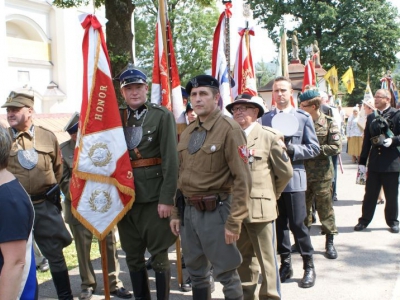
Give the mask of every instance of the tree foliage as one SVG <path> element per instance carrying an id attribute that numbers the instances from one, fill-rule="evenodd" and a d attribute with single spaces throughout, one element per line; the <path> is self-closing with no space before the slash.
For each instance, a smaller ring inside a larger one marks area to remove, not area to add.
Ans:
<path id="1" fill-rule="evenodd" d="M 357 87 L 349 97 L 349 103 L 354 104 L 362 99 L 366 84 L 368 69 L 371 77 L 371 87 L 374 91 L 379 85 L 379 80 L 387 69 L 393 69 L 397 61 L 395 54 L 400 51 L 400 41 L 399 14 L 396 8 L 386 1 L 370 0 L 290 0 L 286 1 L 266 0 L 253 0 L 248 2 L 253 10 L 253 15 L 268 31 L 271 38 L 278 43 L 278 33 L 274 28 L 283 24 L 283 15 L 292 16 L 294 21 L 299 21 L 299 25 L 295 29 L 298 33 L 301 61 L 305 59 L 304 47 L 317 40 L 320 48 L 322 65 L 327 70 L 334 65 L 339 69 L 339 76 L 343 75 L 350 65 L 353 69 Z M 287 48 L 291 48 L 290 41 Z"/>

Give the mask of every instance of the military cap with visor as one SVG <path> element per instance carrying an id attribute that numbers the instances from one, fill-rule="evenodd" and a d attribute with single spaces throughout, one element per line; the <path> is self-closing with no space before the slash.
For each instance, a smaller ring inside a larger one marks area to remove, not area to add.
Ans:
<path id="1" fill-rule="evenodd" d="M 34 105 L 34 97 L 35 96 L 24 93 L 19 93 L 12 91 L 9 95 L 6 102 L 1 106 L 2 108 L 9 107 L 20 107 L 18 108 L 25 107 L 33 107 Z"/>
<path id="2" fill-rule="evenodd" d="M 133 64 L 129 63 L 127 67 L 115 78 L 113 78 L 119 81 L 120 81 L 120 87 L 122 88 L 125 86 L 132 84 L 147 84 L 147 77 L 145 73 L 141 70 L 140 69 L 133 66 Z"/>
<path id="3" fill-rule="evenodd" d="M 66 131 L 70 134 L 73 134 L 77 132 L 78 131 L 79 117 L 80 116 L 78 112 L 75 112 L 71 117 L 70 119 L 64 128 L 64 131 Z"/>

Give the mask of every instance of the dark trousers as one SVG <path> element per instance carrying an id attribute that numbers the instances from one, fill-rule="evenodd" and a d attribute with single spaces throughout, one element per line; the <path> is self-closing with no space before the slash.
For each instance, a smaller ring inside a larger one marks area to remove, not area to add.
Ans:
<path id="1" fill-rule="evenodd" d="M 368 170 L 368 174 L 365 189 L 365 193 L 362 208 L 362 217 L 359 219 L 359 223 L 366 225 L 370 223 L 373 217 L 375 210 L 380 190 L 383 185 L 383 188 L 386 200 L 385 205 L 385 219 L 388 226 L 399 225 L 398 216 L 398 194 L 399 176 L 399 172 L 376 172 Z"/>
<path id="2" fill-rule="evenodd" d="M 289 254 L 291 251 L 291 246 L 289 230 L 290 228 L 301 255 L 313 255 L 313 249 L 308 229 L 304 223 L 304 221 L 307 215 L 306 209 L 305 192 L 302 192 L 286 192 L 282 193 L 280 199 L 276 202 L 278 202 L 279 215 L 276 221 L 277 239 L 277 248 L 278 254 Z"/>
<path id="3" fill-rule="evenodd" d="M 331 157 L 332 161 L 334 174 L 333 173 L 332 190 L 332 198 L 336 196 L 337 195 L 336 191 L 337 175 L 337 171 L 338 155 L 335 155 Z"/>

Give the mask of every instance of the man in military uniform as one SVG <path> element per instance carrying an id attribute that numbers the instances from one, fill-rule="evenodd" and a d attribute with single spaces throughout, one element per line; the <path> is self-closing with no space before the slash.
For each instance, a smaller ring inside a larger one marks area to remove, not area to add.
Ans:
<path id="1" fill-rule="evenodd" d="M 368 159 L 368 174 L 365 189 L 365 193 L 362 208 L 362 216 L 359 218 L 358 223 L 354 228 L 355 231 L 360 231 L 365 229 L 372 220 L 375 210 L 380 190 L 382 185 L 386 197 L 385 212 L 385 220 L 392 233 L 399 233 L 398 208 L 398 193 L 400 162 L 399 156 L 400 150 L 400 111 L 390 106 L 390 92 L 384 89 L 376 90 L 374 98 L 376 110 L 374 113 L 367 116 L 367 121 L 364 132 L 364 138 L 359 165 L 360 171 L 365 173 L 365 167 Z"/>
<path id="2" fill-rule="evenodd" d="M 238 96 L 234 102 L 226 106 L 227 110 L 231 112 L 235 121 L 237 121 L 247 136 L 248 158 L 252 176 L 252 187 L 249 202 L 249 215 L 243 222 L 240 237 L 237 243 L 238 248 L 244 260 L 238 270 L 242 285 L 245 300 L 262 299 L 281 300 L 280 282 L 276 254 L 275 221 L 277 217 L 277 201 L 293 174 L 293 169 L 286 151 L 283 135 L 270 127 L 262 126 L 256 120 L 264 114 L 265 109 L 262 98 L 247 94 L 243 94 Z M 262 281 L 258 297 L 255 293 L 259 277 L 259 269 L 261 269 Z"/>
<path id="3" fill-rule="evenodd" d="M 176 235 L 181 234 L 182 245 L 186 266 L 192 280 L 193 300 L 206 300 L 211 298 L 210 287 L 210 268 L 212 263 L 214 269 L 213 273 L 215 280 L 222 283 L 225 299 L 242 299 L 243 295 L 240 279 L 236 270 L 241 265 L 241 256 L 235 244 L 239 237 L 242 220 L 248 216 L 247 204 L 251 185 L 251 176 L 248 164 L 246 141 L 244 134 L 239 125 L 232 119 L 223 115 L 218 107 L 219 93 L 219 82 L 214 78 L 207 75 L 199 75 L 188 82 L 186 89 L 190 96 L 192 105 L 197 115 L 197 120 L 191 123 L 182 134 L 178 146 L 180 165 L 178 187 L 182 192 L 186 206 L 181 227 L 177 213 L 171 217 L 171 230 Z"/>
<path id="4" fill-rule="evenodd" d="M 169 228 L 169 218 L 173 207 L 176 190 L 178 173 L 178 158 L 176 148 L 177 141 L 176 126 L 173 114 L 163 106 L 151 103 L 146 103 L 146 95 L 148 91 L 147 76 L 140 70 L 131 65 L 119 75 L 121 93 L 126 102 L 127 107 L 120 110 L 121 117 L 132 166 L 135 188 L 135 202 L 130 210 L 118 224 L 122 248 L 125 252 L 135 298 L 151 300 L 144 254 L 147 248 L 152 257 L 151 263 L 155 274 L 157 294 L 157 299 L 168 299 L 170 290 L 170 264 L 168 258 L 168 249 L 177 240 Z"/>
<path id="5" fill-rule="evenodd" d="M 308 288 L 314 286 L 316 277 L 313 259 L 313 254 L 314 250 L 312 246 L 308 228 L 305 226 L 304 221 L 307 215 L 305 196 L 307 178 L 303 161 L 317 156 L 320 152 L 318 140 L 315 131 L 310 115 L 302 110 L 296 109 L 290 106 L 290 101 L 293 91 L 291 82 L 288 78 L 282 77 L 277 77 L 274 82 L 273 87 L 273 96 L 276 102 L 276 109 L 269 112 L 262 117 L 262 124 L 268 126 L 272 127 L 272 120 L 277 114 L 282 113 L 290 114 L 296 118 L 298 122 L 298 129 L 292 137 L 285 137 L 287 140 L 287 153 L 291 160 L 293 168 L 293 176 L 279 198 L 278 203 L 279 214 L 276 222 L 277 242 L 277 250 L 281 257 L 281 266 L 279 270 L 281 282 L 285 282 L 289 278 L 293 277 L 293 270 L 291 264 L 291 247 L 289 233 L 289 228 L 292 232 L 296 243 L 303 260 L 304 274 L 299 286 L 303 288 Z"/>
<path id="6" fill-rule="evenodd" d="M 62 191 L 65 196 L 65 209 L 64 214 L 65 222 L 69 224 L 72 233 L 74 238 L 79 267 L 79 272 L 81 279 L 81 290 L 80 299 L 85 300 L 91 299 L 96 287 L 96 278 L 90 258 L 90 253 L 93 236 L 92 232 L 85 228 L 80 221 L 73 216 L 71 210 L 71 199 L 69 186 L 72 175 L 73 160 L 78 128 L 79 114 L 75 113 L 71 118 L 65 128 L 71 138 L 60 145 L 63 158 L 63 174 L 60 186 Z M 123 285 L 118 276 L 120 268 L 116 246 L 115 228 L 106 237 L 109 280 L 109 289 L 111 294 L 124 299 L 131 298 L 131 293 L 124 289 Z M 100 248 L 100 240 L 99 247 Z"/>
<path id="7" fill-rule="evenodd" d="M 33 125 L 32 117 L 33 113 L 34 97 L 28 94 L 11 92 L 6 102 L 2 107 L 7 109 L 7 118 L 10 125 L 9 132 L 13 140 L 13 144 L 11 149 L 8 170 L 15 175 L 30 196 L 35 210 L 34 231 L 34 238 L 40 250 L 48 260 L 53 280 L 59 299 L 67 300 L 73 299 L 70 284 L 67 267 L 63 253 L 63 249 L 73 241 L 66 227 L 60 212 L 61 208 L 60 201 L 60 190 L 58 185 L 62 176 L 62 169 L 61 152 L 55 135 L 50 131 L 42 127 Z"/>
<path id="8" fill-rule="evenodd" d="M 312 220 L 311 206 L 315 200 L 317 210 L 322 227 L 322 233 L 326 235 L 325 256 L 330 259 L 337 259 L 337 252 L 333 243 L 333 237 L 338 233 L 335 221 L 335 216 L 332 201 L 332 181 L 334 169 L 332 163 L 331 156 L 336 155 L 341 152 L 341 144 L 340 131 L 334 119 L 325 115 L 320 110 L 321 101 L 319 92 L 316 90 L 309 90 L 300 95 L 300 108 L 309 113 L 314 121 L 314 125 L 320 148 L 320 153 L 317 157 L 304 161 L 307 177 L 306 205 L 308 216 L 305 221 L 307 227 L 311 228 Z"/>

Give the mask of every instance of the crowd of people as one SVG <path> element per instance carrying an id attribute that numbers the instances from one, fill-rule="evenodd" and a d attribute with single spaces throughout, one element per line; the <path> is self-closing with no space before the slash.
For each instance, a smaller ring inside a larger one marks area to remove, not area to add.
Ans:
<path id="1" fill-rule="evenodd" d="M 211 268 L 215 279 L 222 284 L 225 299 L 281 299 L 281 284 L 293 276 L 291 253 L 290 230 L 294 236 L 295 247 L 302 257 L 304 273 L 299 286 L 310 289 L 317 282 L 313 256 L 314 250 L 310 236 L 313 206 L 318 214 L 326 240 L 324 257 L 335 260 L 339 255 L 334 245 L 334 238 L 338 233 L 333 205 L 335 184 L 335 158 L 341 150 L 343 132 L 337 120 L 340 113 L 325 105 L 326 95 L 311 87 L 299 96 L 299 109 L 291 107 L 292 83 L 287 77 L 277 77 L 273 84 L 273 97 L 276 102 L 275 108 L 268 112 L 261 97 L 243 93 L 225 108 L 232 116 L 224 115 L 219 105 L 219 82 L 211 76 L 199 75 L 189 81 L 184 89 L 191 101 L 184 104 L 185 127 L 178 136 L 173 114 L 163 106 L 147 102 L 147 75 L 131 65 L 119 75 L 120 91 L 127 105 L 119 110 L 133 172 L 136 197 L 132 207 L 117 225 L 122 248 L 125 253 L 135 299 L 151 299 L 145 255 L 146 250 L 152 255 L 148 263 L 154 271 L 157 300 L 169 299 L 171 274 L 168 250 L 180 235 L 186 269 L 189 274 L 193 300 L 211 300 Z M 71 213 L 69 189 L 79 116 L 75 114 L 65 128 L 71 139 L 59 146 L 54 133 L 33 124 L 34 97 L 28 94 L 12 92 L 3 107 L 7 108 L 8 130 L 0 127 L 0 194 L 5 195 L 0 202 L 0 294 L 8 299 L 38 299 L 33 252 L 33 235 L 39 249 L 47 259 L 58 299 L 68 300 L 73 299 L 66 262 L 62 250 L 73 241 L 65 223 L 69 225 L 77 252 L 81 282 L 80 299 L 89 300 L 96 291 L 96 279 L 90 259 L 90 249 L 93 236 Z M 363 124 L 355 108 L 347 126 L 349 152 L 358 162 L 361 171 L 369 168 L 361 216 L 353 230 L 364 230 L 372 220 L 382 187 L 386 197 L 385 219 L 392 233 L 399 233 L 397 190 L 399 180 L 400 112 L 390 106 L 390 94 L 384 89 L 376 91 L 374 102 L 365 102 L 366 117 Z M 132 297 L 119 278 L 119 266 L 114 229 L 106 236 L 110 294 L 125 299 Z M 295 130 L 290 134 L 283 135 L 275 121 L 283 116 Z M 60 196 L 61 190 L 65 196 L 64 220 L 61 214 Z M 260 271 L 262 276 L 261 285 L 257 290 Z"/>

